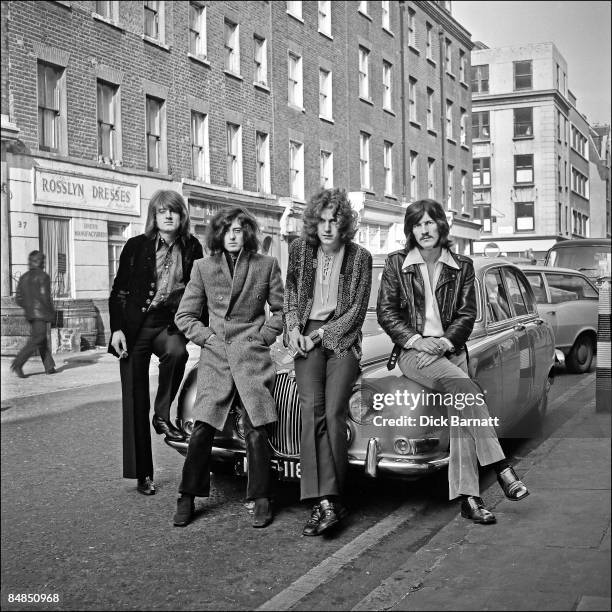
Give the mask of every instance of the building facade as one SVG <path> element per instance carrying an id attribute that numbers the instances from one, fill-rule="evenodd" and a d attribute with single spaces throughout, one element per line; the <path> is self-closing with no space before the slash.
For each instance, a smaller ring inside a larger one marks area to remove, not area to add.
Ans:
<path id="1" fill-rule="evenodd" d="M 590 189 L 591 237 L 596 238 L 608 238 L 612 237 L 611 218 L 611 210 L 612 190 L 611 179 L 610 134 L 611 134 L 610 125 L 594 125 L 590 127 L 589 136 Z"/>
<path id="2" fill-rule="evenodd" d="M 507 256 L 533 256 L 541 260 L 547 250 L 559 239 L 590 236 L 588 123 L 576 108 L 576 99 L 568 88 L 568 69 L 566 61 L 552 43 L 545 43 L 490 49 L 479 43 L 472 54 L 472 85 L 473 107 L 472 119 L 473 159 L 474 216 L 482 226 L 482 237 L 474 246 L 475 253 L 481 253 L 489 242 L 495 242 Z"/>
<path id="3" fill-rule="evenodd" d="M 124 241 L 143 231 L 148 201 L 157 189 L 177 189 L 188 201 L 194 233 L 203 240 L 208 221 L 221 208 L 239 204 L 254 212 L 261 225 L 263 250 L 278 257 L 284 270 L 289 241 L 301 231 L 301 213 L 308 198 L 321 186 L 346 188 L 360 213 L 359 242 L 375 253 L 386 253 L 402 245 L 404 208 L 413 199 L 430 196 L 445 202 L 459 249 L 467 253 L 479 227 L 471 222 L 470 91 L 470 36 L 452 17 L 447 2 L 188 2 L 2 1 L 2 296 L 12 295 L 32 249 L 44 251 L 55 299 L 93 299 L 103 311 Z"/>

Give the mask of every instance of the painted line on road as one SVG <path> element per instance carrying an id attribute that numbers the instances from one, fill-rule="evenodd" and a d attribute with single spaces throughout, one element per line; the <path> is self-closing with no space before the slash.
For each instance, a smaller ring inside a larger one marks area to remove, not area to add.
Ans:
<path id="1" fill-rule="evenodd" d="M 416 514 L 412 504 L 406 502 L 400 506 L 393 512 L 334 553 L 291 584 L 285 589 L 260 606 L 255 610 L 288 610 L 302 599 L 339 573 L 346 565 L 377 544 L 384 538 L 413 518 Z"/>
<path id="2" fill-rule="evenodd" d="M 411 504 L 405 503 L 389 515 L 320 563 L 272 598 L 261 605 L 255 610 L 288 610 L 323 584 L 335 576 L 349 563 L 414 517 L 416 512 L 411 508 Z M 590 374 L 584 381 L 568 390 L 551 403 L 550 410 L 561 405 L 593 384 L 594 374 Z M 378 594 L 376 589 L 359 603 L 367 601 L 372 601 Z"/>

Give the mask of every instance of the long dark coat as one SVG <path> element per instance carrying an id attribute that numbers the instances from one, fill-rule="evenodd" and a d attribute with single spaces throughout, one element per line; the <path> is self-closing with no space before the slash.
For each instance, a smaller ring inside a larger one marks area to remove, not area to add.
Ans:
<path id="1" fill-rule="evenodd" d="M 275 369 L 268 349 L 282 330 L 283 286 L 280 269 L 276 258 L 242 250 L 237 260 L 233 278 L 224 254 L 215 254 L 196 261 L 175 318 L 176 324 L 189 340 L 202 347 L 198 369 L 197 390 L 193 417 L 218 429 L 223 429 L 236 390 L 254 426 L 259 426 L 276 421 L 277 416 L 275 402 L 272 395 L 275 378 Z M 266 322 L 265 303 L 270 305 L 270 317 Z M 204 324 L 208 312 L 208 325 Z"/>

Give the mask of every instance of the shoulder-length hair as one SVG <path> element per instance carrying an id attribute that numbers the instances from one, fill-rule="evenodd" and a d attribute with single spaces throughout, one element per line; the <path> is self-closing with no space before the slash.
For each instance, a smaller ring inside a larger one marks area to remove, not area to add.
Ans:
<path id="1" fill-rule="evenodd" d="M 182 195 L 175 191 L 171 190 L 158 190 L 152 196 L 149 203 L 147 216 L 144 233 L 149 238 L 154 237 L 158 230 L 156 219 L 156 214 L 159 209 L 169 209 L 180 214 L 180 223 L 178 231 L 178 235 L 184 243 L 190 236 L 190 217 Z"/>
<path id="2" fill-rule="evenodd" d="M 221 211 L 214 216 L 209 225 L 206 238 L 207 248 L 211 254 L 221 253 L 224 249 L 224 236 L 234 221 L 238 220 L 243 230 L 244 243 L 242 248 L 255 254 L 259 248 L 259 241 L 258 237 L 259 229 L 257 221 L 253 215 L 243 208 L 239 207 L 235 207 L 230 209 Z"/>
<path id="3" fill-rule="evenodd" d="M 338 223 L 338 231 L 342 243 L 347 244 L 353 239 L 357 230 L 358 213 L 352 209 L 351 204 L 344 189 L 335 188 L 331 189 L 322 189 L 312 196 L 304 211 L 303 218 L 303 236 L 309 244 L 316 247 L 320 242 L 318 235 L 318 225 L 324 208 L 330 208 Z"/>
<path id="4" fill-rule="evenodd" d="M 450 228 L 443 208 L 440 203 L 432 199 L 423 199 L 414 202 L 409 205 L 406 210 L 404 222 L 404 233 L 407 239 L 406 246 L 406 250 L 410 250 L 418 246 L 412 231 L 414 226 L 420 222 L 425 213 L 429 214 L 432 220 L 437 224 L 439 236 L 439 240 L 438 245 L 444 248 L 449 248 L 453 245 L 452 240 L 449 236 Z"/>

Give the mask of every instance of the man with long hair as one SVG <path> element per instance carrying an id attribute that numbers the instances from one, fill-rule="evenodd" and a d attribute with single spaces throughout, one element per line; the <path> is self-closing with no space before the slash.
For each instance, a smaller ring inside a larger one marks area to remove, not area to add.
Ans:
<path id="1" fill-rule="evenodd" d="M 361 329 L 366 315 L 371 287 L 372 258 L 369 252 L 352 241 L 356 231 L 357 213 L 353 210 L 344 190 L 328 189 L 319 192 L 312 197 L 304 212 L 303 237 L 293 241 L 290 248 L 284 305 L 285 343 L 295 355 L 295 372 L 301 408 L 301 498 L 315 500 L 310 519 L 304 525 L 303 536 L 317 536 L 336 526 L 348 512 L 342 502 L 348 464 L 348 443 L 346 435 L 346 421 L 351 390 L 358 375 L 361 355 Z"/>
<path id="2" fill-rule="evenodd" d="M 476 316 L 475 276 L 472 259 L 450 251 L 449 226 L 442 206 L 434 200 L 424 199 L 410 204 L 406 210 L 404 228 L 406 248 L 389 254 L 386 260 L 378 295 L 377 313 L 380 325 L 396 344 L 387 365 L 391 370 L 397 362 L 404 376 L 440 393 L 481 395 L 481 389 L 468 375 L 466 343 L 472 330 Z M 450 426 L 449 499 L 461 497 L 461 515 L 480 524 L 495 523 L 495 517 L 484 505 L 479 492 L 478 465 L 493 465 L 505 495 L 512 500 L 524 499 L 529 492 L 506 460 L 493 426 Z M 477 423 L 490 422 L 487 404 L 474 402 L 461 410 L 462 421 Z M 449 413 L 457 414 L 451 404 Z"/>
<path id="3" fill-rule="evenodd" d="M 254 217 L 242 208 L 233 208 L 216 214 L 209 225 L 207 239 L 208 255 L 196 263 L 175 318 L 176 324 L 190 340 L 201 347 L 194 412 L 195 420 L 182 473 L 174 525 L 184 527 L 193 519 L 195 496 L 208 497 L 210 492 L 210 464 L 213 441 L 217 430 L 222 430 L 233 406 L 238 407 L 245 434 L 247 466 L 247 499 L 254 501 L 253 527 L 264 528 L 272 522 L 270 462 L 271 454 L 266 427 L 277 420 L 276 406 L 273 394 L 275 371 L 269 348 L 282 330 L 283 285 L 279 265 L 275 257 L 259 254 L 258 226 Z M 270 318 L 266 319 L 266 302 L 270 310 Z"/>
<path id="4" fill-rule="evenodd" d="M 158 434 L 164 434 L 170 440 L 183 440 L 183 435 L 170 421 L 170 407 L 182 380 L 188 356 L 186 348 L 187 340 L 174 323 L 174 316 L 190 275 L 194 261 L 203 255 L 202 246 L 190 231 L 190 219 L 183 197 L 174 190 L 158 190 L 150 199 L 144 233 L 128 240 L 121 252 L 119 266 L 109 298 L 110 324 L 112 335 L 108 351 L 120 358 L 123 412 L 123 477 L 137 479 L 137 490 L 144 495 L 154 495 L 155 489 L 150 430 L 148 419 L 150 409 L 149 388 L 149 366 L 152 353 L 159 357 L 159 383 L 154 408 L 153 426 Z"/>

